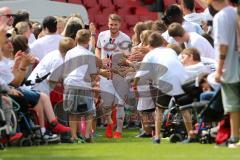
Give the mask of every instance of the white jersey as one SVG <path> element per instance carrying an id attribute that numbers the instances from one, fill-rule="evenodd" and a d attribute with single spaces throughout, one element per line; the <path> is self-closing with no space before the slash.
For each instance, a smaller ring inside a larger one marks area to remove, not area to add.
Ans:
<path id="1" fill-rule="evenodd" d="M 59 43 L 62 38 L 62 36 L 57 34 L 52 34 L 54 35 L 45 35 L 45 36 L 40 38 L 35 41 L 30 45 L 31 53 L 41 60 L 45 55 L 52 51 L 59 49 Z"/>
<path id="2" fill-rule="evenodd" d="M 214 59 L 216 58 L 213 47 L 211 45 L 205 38 L 198 34 L 193 32 L 190 32 L 189 35 L 190 37 L 188 42 L 186 43 L 184 43 L 186 48 L 196 48 L 199 52 L 202 58 L 203 57 Z"/>
<path id="3" fill-rule="evenodd" d="M 167 48 L 159 47 L 154 49 L 147 54 L 144 58 L 142 62 L 142 68 L 147 69 L 147 70 L 137 71 L 135 78 L 136 77 L 140 77 L 140 79 L 151 79 L 156 86 L 161 90 L 165 87 L 169 87 L 168 86 L 162 86 L 161 87 L 160 82 L 165 82 L 166 84 L 167 85 L 171 85 L 170 90 L 166 91 L 165 93 L 172 96 L 177 95 L 183 94 L 184 92 L 181 87 L 183 83 L 188 77 L 183 65 L 180 62 L 175 51 L 169 48 Z M 165 68 L 166 73 L 162 74 L 161 72 L 163 72 L 161 68 L 162 68 L 161 66 L 166 67 Z M 158 64 L 162 65 L 158 67 L 157 68 L 157 64 Z M 144 67 L 148 63 L 147 67 L 148 68 Z"/>
<path id="4" fill-rule="evenodd" d="M 28 78 L 28 80 L 30 80 L 33 82 L 35 82 L 37 76 L 42 77 L 48 74 L 49 73 L 53 73 L 55 70 L 56 69 L 63 64 L 64 60 L 58 49 L 47 54 L 39 63 L 34 69 Z M 40 83 L 33 86 L 32 85 L 32 89 L 38 90 L 47 94 L 49 94 L 51 90 L 49 87 L 47 80 L 45 80 Z"/>
<path id="5" fill-rule="evenodd" d="M 108 58 L 108 56 L 112 56 L 113 54 L 117 54 L 125 52 L 129 52 L 130 48 L 129 47 L 131 43 L 131 40 L 128 35 L 120 31 L 119 30 L 119 34 L 116 38 L 112 39 L 111 37 L 110 30 L 106 30 L 108 31 L 104 31 L 99 34 L 97 42 L 97 48 L 101 49 L 101 58 Z M 110 103 L 115 104 L 117 103 L 123 105 L 124 103 L 123 97 L 120 97 L 115 88 L 113 84 L 112 80 L 108 80 L 107 78 L 100 76 L 100 90 L 111 94 L 119 100 L 117 101 L 113 99 L 111 100 L 106 99 L 103 95 L 102 97 L 104 102 L 104 105 L 109 105 Z"/>
<path id="6" fill-rule="evenodd" d="M 101 57 L 102 59 L 107 57 L 109 54 L 109 56 L 115 53 L 119 53 L 127 51 L 129 51 L 130 48 L 129 47 L 131 43 L 131 38 L 130 40 L 129 36 L 124 33 L 120 31 L 119 30 L 119 34 L 115 39 L 111 38 L 110 31 L 111 30 L 106 30 L 108 31 L 104 31 L 99 34 L 97 42 L 97 48 L 101 49 Z"/>

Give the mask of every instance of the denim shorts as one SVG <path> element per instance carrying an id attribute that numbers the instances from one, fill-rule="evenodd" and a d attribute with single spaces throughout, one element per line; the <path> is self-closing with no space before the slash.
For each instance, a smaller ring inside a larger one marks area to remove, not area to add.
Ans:
<path id="1" fill-rule="evenodd" d="M 24 87 L 21 87 L 17 89 L 24 95 L 24 97 L 28 102 L 31 106 L 31 107 L 35 107 L 37 104 L 40 98 L 40 92 L 36 91 L 37 90 L 32 90 Z"/>

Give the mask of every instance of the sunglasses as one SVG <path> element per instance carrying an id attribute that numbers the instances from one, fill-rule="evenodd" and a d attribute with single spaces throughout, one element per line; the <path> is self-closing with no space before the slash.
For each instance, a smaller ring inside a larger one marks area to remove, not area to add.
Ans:
<path id="1" fill-rule="evenodd" d="M 14 17 L 15 15 L 16 14 L 11 14 L 1 15 L 0 13 L 0 16 L 6 16 L 8 18 Z"/>

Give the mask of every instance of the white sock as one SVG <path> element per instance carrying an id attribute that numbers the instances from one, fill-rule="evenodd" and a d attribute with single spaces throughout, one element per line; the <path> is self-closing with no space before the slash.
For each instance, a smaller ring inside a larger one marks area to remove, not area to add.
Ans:
<path id="1" fill-rule="evenodd" d="M 42 135 L 44 135 L 46 131 L 46 128 L 44 127 L 42 127 L 41 130 Z"/>

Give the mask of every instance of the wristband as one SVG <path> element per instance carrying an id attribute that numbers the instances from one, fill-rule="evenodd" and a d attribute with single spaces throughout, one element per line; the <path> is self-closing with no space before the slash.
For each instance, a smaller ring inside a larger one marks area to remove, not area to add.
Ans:
<path id="1" fill-rule="evenodd" d="M 225 60 L 226 56 L 227 55 L 221 54 L 220 53 L 220 58 L 221 60 Z"/>

